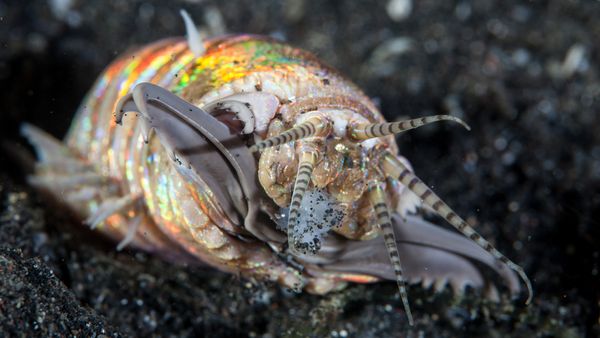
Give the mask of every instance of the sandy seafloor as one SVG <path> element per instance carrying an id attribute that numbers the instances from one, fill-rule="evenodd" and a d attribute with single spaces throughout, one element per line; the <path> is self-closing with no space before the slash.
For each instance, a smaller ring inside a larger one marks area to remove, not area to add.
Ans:
<path id="1" fill-rule="evenodd" d="M 399 136 L 400 152 L 410 159 L 417 173 L 509 257 L 523 266 L 533 280 L 536 296 L 529 307 L 507 300 L 498 304 L 483 300 L 473 291 L 462 297 L 414 286 L 408 289 L 417 326 L 409 329 L 394 283 L 356 285 L 324 297 L 291 293 L 274 284 L 254 283 L 207 268 L 179 267 L 138 251 L 116 252 L 111 244 L 68 217 L 65 211 L 51 206 L 25 184 L 22 170 L 4 152 L 0 160 L 0 337 L 71 336 L 85 337 L 152 336 L 268 337 L 291 336 L 372 337 L 396 336 L 425 337 L 596 337 L 599 333 L 600 154 L 599 69 L 600 49 L 600 1 L 415 1 L 407 18 L 393 22 L 386 10 L 387 1 L 72 1 L 0 1 L 0 130 L 4 144 L 14 145 L 19 123 L 27 120 L 62 138 L 83 95 L 107 62 L 130 47 L 165 37 L 185 34 L 178 8 L 186 8 L 198 23 L 214 33 L 239 32 L 270 34 L 311 51 L 350 77 L 379 103 L 387 118 L 445 113 L 461 116 L 474 128 L 471 132 L 443 123 Z"/>

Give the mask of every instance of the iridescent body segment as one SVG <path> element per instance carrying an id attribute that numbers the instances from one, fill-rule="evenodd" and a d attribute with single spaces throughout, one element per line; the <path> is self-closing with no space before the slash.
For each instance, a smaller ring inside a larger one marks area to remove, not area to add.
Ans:
<path id="1" fill-rule="evenodd" d="M 456 117 L 441 115 L 388 123 L 360 89 L 307 52 L 264 37 L 241 35 L 205 41 L 202 55 L 195 56 L 184 39 L 166 39 L 120 57 L 104 71 L 83 102 L 65 141 L 66 147 L 34 127 L 25 125 L 22 132 L 37 147 L 39 162 L 31 182 L 51 192 L 106 235 L 120 241 L 119 248 L 129 245 L 185 262 L 200 261 L 229 272 L 278 282 L 286 286 L 321 294 L 344 286 L 347 281 L 365 283 L 383 278 L 397 281 L 410 323 L 406 282 L 443 286 L 447 283 L 460 292 L 468 285 L 485 289 L 489 296 L 495 295 L 494 283 L 483 275 L 474 260 L 498 273 L 514 295 L 521 290 L 514 271 L 525 281 L 531 296 L 531 286 L 523 269 L 504 256 L 465 222 L 413 173 L 407 160 L 398 155 L 394 134 L 443 120 L 466 124 Z M 421 204 L 426 204 L 470 240 L 434 227 L 413 215 Z M 206 125 L 197 125 L 190 144 L 189 135 L 192 116 Z M 244 176 L 244 169 L 253 173 L 250 179 Z"/>

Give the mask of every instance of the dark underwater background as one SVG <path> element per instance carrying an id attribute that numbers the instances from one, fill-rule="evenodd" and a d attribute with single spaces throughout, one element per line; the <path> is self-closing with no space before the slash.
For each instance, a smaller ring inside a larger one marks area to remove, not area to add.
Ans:
<path id="1" fill-rule="evenodd" d="M 51 1 L 0 1 L 0 131 L 4 150 L 0 154 L 0 336 L 65 336 L 98 337 L 143 336 L 277 337 L 281 336 L 370 337 L 397 336 L 422 337 L 593 337 L 599 336 L 600 270 L 600 78 L 600 1 L 491 1 L 393 1 L 400 9 L 388 9 L 389 1 L 170 1 L 166 0 L 124 1 L 55 0 Z M 184 7 L 201 27 L 212 34 L 249 33 L 271 35 L 312 52 L 353 80 L 378 102 L 388 120 L 444 113 L 461 116 L 473 127 L 471 133 L 450 124 L 439 124 L 398 136 L 401 153 L 410 160 L 419 176 L 511 259 L 523 266 L 534 284 L 535 298 L 529 307 L 518 301 L 489 302 L 470 290 L 464 297 L 413 286 L 408 289 L 417 326 L 408 328 L 395 283 L 357 285 L 323 297 L 292 293 L 272 284 L 255 283 L 203 267 L 180 267 L 136 251 L 115 252 L 113 243 L 105 241 L 51 205 L 25 184 L 24 171 L 11 151 L 26 143 L 17 136 L 20 123 L 28 121 L 62 138 L 79 103 L 105 65 L 132 46 L 186 33 L 178 10 Z"/>

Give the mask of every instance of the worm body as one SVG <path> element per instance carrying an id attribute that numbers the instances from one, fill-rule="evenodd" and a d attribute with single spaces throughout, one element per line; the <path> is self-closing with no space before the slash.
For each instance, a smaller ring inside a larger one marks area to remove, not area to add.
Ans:
<path id="1" fill-rule="evenodd" d="M 387 124 L 373 103 L 357 86 L 307 52 L 269 38 L 241 34 L 205 41 L 200 55 L 195 55 L 184 38 L 163 40 L 124 55 L 107 67 L 85 98 L 63 145 L 35 127 L 25 125 L 23 131 L 37 149 L 39 162 L 31 183 L 54 194 L 84 218 L 88 224 L 120 243 L 119 248 L 129 245 L 180 261 L 200 261 L 229 272 L 260 279 L 276 281 L 285 286 L 321 294 L 343 287 L 348 282 L 371 282 L 381 279 L 397 280 L 408 313 L 405 282 L 442 286 L 448 284 L 459 291 L 468 285 L 484 289 L 488 295 L 495 295 L 494 282 L 485 278 L 475 260 L 500 275 L 513 294 L 521 291 L 515 272 L 523 277 L 522 269 L 502 255 L 472 229 L 415 176 L 407 160 L 398 155 L 393 134 L 442 120 L 463 121 L 447 116 L 436 116 Z M 414 215 L 422 203 L 431 207 L 469 239 L 431 225 Z"/>

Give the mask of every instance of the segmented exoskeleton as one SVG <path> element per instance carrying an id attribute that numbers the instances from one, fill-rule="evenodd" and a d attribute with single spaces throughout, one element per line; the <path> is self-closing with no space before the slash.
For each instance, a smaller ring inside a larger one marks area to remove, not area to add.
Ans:
<path id="1" fill-rule="evenodd" d="M 493 294 L 494 286 L 471 261 L 481 262 L 500 274 L 514 295 L 521 290 L 514 271 L 524 280 L 531 298 L 531 285 L 522 268 L 509 260 L 476 232 L 415 175 L 407 161 L 397 154 L 394 134 L 444 120 L 466 124 L 456 117 L 441 115 L 388 123 L 360 89 L 309 53 L 266 37 L 247 35 L 229 36 L 202 42 L 187 16 L 188 39 L 167 39 L 124 55 L 105 70 L 85 99 L 63 144 L 33 126 L 24 125 L 23 132 L 37 148 L 39 161 L 31 183 L 49 191 L 86 219 L 86 223 L 119 241 L 119 250 L 127 244 L 181 261 L 199 260 L 223 270 L 276 281 L 287 286 L 322 294 L 343 286 L 346 281 L 369 282 L 383 278 L 397 281 L 407 315 L 412 324 L 406 289 L 406 281 L 421 282 L 425 285 L 450 283 L 457 291 L 467 285 L 483 287 Z M 421 204 L 427 205 L 470 240 L 431 225 L 413 214 Z"/>

